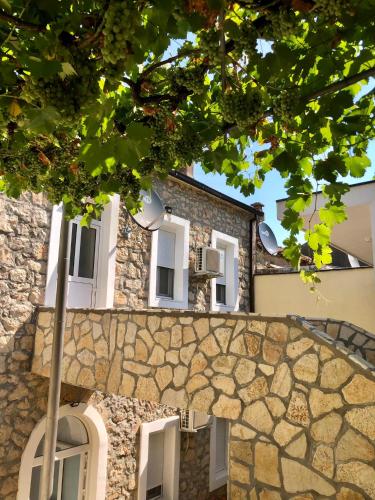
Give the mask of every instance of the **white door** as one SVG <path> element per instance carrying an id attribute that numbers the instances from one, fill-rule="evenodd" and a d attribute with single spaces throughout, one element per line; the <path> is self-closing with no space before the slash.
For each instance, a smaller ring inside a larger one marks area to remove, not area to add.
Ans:
<path id="1" fill-rule="evenodd" d="M 67 304 L 69 308 L 88 308 L 95 307 L 95 303 L 97 287 L 98 269 L 99 254 L 101 231 L 101 221 L 97 220 L 92 220 L 89 228 L 80 225 L 81 217 L 77 217 L 70 223 L 71 231 L 71 243 L 69 269 L 69 279 Z"/>

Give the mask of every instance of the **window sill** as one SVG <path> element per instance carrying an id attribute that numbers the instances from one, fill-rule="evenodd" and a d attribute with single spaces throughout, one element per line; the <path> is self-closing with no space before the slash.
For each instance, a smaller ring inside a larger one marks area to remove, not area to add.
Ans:
<path id="1" fill-rule="evenodd" d="M 188 309 L 188 302 L 186 301 L 178 301 L 170 299 L 157 297 L 152 299 L 149 302 L 149 307 L 161 308 L 172 309 Z"/>
<path id="2" fill-rule="evenodd" d="M 221 312 L 233 312 L 237 310 L 235 307 L 235 306 L 226 305 L 222 304 L 216 304 L 212 306 L 212 311 Z"/>

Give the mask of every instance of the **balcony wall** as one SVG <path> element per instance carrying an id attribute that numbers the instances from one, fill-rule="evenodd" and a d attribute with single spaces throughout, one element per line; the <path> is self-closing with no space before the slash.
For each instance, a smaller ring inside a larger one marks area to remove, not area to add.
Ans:
<path id="1" fill-rule="evenodd" d="M 280 318 L 240 314 L 214 315 L 189 312 L 148 311 L 126 312 L 120 310 L 104 311 L 76 311 L 69 311 L 66 331 L 63 381 L 69 384 L 166 404 L 174 407 L 195 409 L 231 420 L 230 432 L 229 499 L 297 498 L 358 499 L 375 498 L 375 392 L 374 367 L 313 326 L 296 318 Z M 34 358 L 32 371 L 47 377 L 50 369 L 53 311 L 41 310 L 38 316 Z"/>
<path id="2" fill-rule="evenodd" d="M 255 280 L 255 311 L 266 315 L 271 314 L 294 314 L 306 317 L 332 318 L 338 320 L 343 320 L 359 326 L 375 334 L 375 270 L 371 268 L 354 268 L 353 269 L 322 271 L 317 273 L 322 283 L 318 285 L 316 293 L 311 293 L 308 286 L 302 282 L 298 273 L 256 275 Z"/>

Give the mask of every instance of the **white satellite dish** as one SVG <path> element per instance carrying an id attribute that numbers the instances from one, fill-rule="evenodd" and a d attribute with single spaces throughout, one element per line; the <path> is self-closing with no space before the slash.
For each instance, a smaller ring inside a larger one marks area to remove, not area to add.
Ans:
<path id="1" fill-rule="evenodd" d="M 258 233 L 261 241 L 264 247 L 269 254 L 273 255 L 277 255 L 279 248 L 276 238 L 272 230 L 265 222 L 261 222 L 258 227 Z"/>
<path id="2" fill-rule="evenodd" d="M 159 229 L 164 219 L 165 209 L 163 204 L 160 198 L 157 193 L 153 190 L 148 191 L 142 190 L 140 192 L 140 200 L 142 201 L 143 205 L 140 211 L 134 215 L 131 216 L 134 220 L 140 227 L 149 231 L 155 231 Z"/>

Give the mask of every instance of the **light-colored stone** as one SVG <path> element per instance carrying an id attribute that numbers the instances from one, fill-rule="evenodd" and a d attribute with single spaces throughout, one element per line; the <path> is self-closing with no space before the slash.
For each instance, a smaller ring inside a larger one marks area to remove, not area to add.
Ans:
<path id="1" fill-rule="evenodd" d="M 345 487 L 342 487 L 336 496 L 336 500 L 365 500 L 363 496 L 359 493 L 355 491 Z"/>
<path id="2" fill-rule="evenodd" d="M 161 403 L 177 408 L 183 408 L 181 409 L 187 408 L 188 400 L 185 389 L 176 390 L 169 388 L 162 393 Z"/>
<path id="3" fill-rule="evenodd" d="M 149 330 L 151 334 L 153 334 L 159 329 L 161 318 L 155 315 L 149 315 L 147 319 L 147 323 L 148 329 Z"/>
<path id="4" fill-rule="evenodd" d="M 248 464 L 253 464 L 253 459 L 251 443 L 248 441 L 230 441 L 230 456 L 235 459 L 239 460 Z"/>
<path id="5" fill-rule="evenodd" d="M 259 353 L 261 344 L 261 338 L 256 335 L 246 334 L 244 334 L 244 336 L 245 344 L 247 348 L 247 352 L 249 357 L 254 357 Z"/>
<path id="6" fill-rule="evenodd" d="M 275 375 L 274 375 L 270 390 L 272 393 L 276 394 L 281 397 L 288 397 L 291 389 L 292 381 L 290 370 L 287 363 L 283 363 L 277 367 Z"/>
<path id="7" fill-rule="evenodd" d="M 282 342 L 282 343 L 286 342 L 288 335 L 288 327 L 286 324 L 279 322 L 273 322 L 269 324 L 266 334 L 267 337 L 269 337 L 278 342 Z"/>
<path id="8" fill-rule="evenodd" d="M 292 341 L 296 339 L 302 335 L 303 331 L 299 328 L 295 327 L 291 327 L 289 333 L 289 337 Z"/>
<path id="9" fill-rule="evenodd" d="M 194 354 L 196 347 L 197 346 L 193 343 L 194 344 L 189 344 L 189 345 L 182 348 L 181 347 L 180 354 L 180 358 L 182 362 L 183 363 L 187 366 L 190 362 Z"/>
<path id="10" fill-rule="evenodd" d="M 216 375 L 212 377 L 212 385 L 217 389 L 223 392 L 228 395 L 233 395 L 235 391 L 235 384 L 232 378 L 227 376 L 221 375 Z"/>
<path id="11" fill-rule="evenodd" d="M 148 330 L 144 329 L 142 329 L 137 333 L 137 337 L 141 338 L 145 343 L 150 352 L 155 344 L 155 342 Z"/>
<path id="12" fill-rule="evenodd" d="M 268 393 L 268 386 L 266 378 L 262 376 L 257 378 L 247 386 L 242 389 L 238 391 L 239 396 L 245 404 L 251 403 L 251 402 L 266 396 Z"/>
<path id="13" fill-rule="evenodd" d="M 91 351 L 94 351 L 94 344 L 92 336 L 90 332 L 89 334 L 83 335 L 79 340 L 77 344 L 77 351 L 79 351 L 82 349 L 87 349 Z"/>
<path id="14" fill-rule="evenodd" d="M 258 366 L 258 367 L 262 372 L 263 373 L 267 376 L 269 376 L 273 375 L 275 371 L 274 367 L 269 365 L 260 363 Z"/>
<path id="15" fill-rule="evenodd" d="M 298 357 L 309 349 L 313 346 L 314 342 L 313 340 L 307 337 L 305 337 L 297 341 L 290 343 L 287 347 L 287 351 L 286 351 L 289 358 L 294 359 Z"/>
<path id="16" fill-rule="evenodd" d="M 263 489 L 260 493 L 259 496 L 259 500 L 281 500 L 281 498 L 280 493 L 274 490 L 267 490 Z"/>
<path id="17" fill-rule="evenodd" d="M 165 352 L 163 348 L 159 345 L 155 345 L 148 361 L 149 364 L 159 366 L 165 363 Z"/>
<path id="18" fill-rule="evenodd" d="M 322 478 L 322 477 L 298 462 L 283 457 L 281 460 L 282 471 L 284 482 L 284 487 L 287 492 L 294 493 L 302 492 L 311 490 L 321 495 L 330 496 L 336 492 L 335 488 L 327 481 Z"/>
<path id="19" fill-rule="evenodd" d="M 119 388 L 119 394 L 122 395 L 129 397 L 132 397 L 135 385 L 135 378 L 128 374 L 123 374 L 121 384 Z"/>
<path id="20" fill-rule="evenodd" d="M 159 391 L 153 378 L 149 377 L 144 377 L 140 376 L 138 380 L 137 385 L 135 392 L 135 398 L 142 400 L 148 400 L 158 402 L 159 400 Z"/>
<path id="21" fill-rule="evenodd" d="M 371 461 L 375 459 L 375 450 L 373 445 L 363 437 L 359 434 L 350 429 L 341 437 L 338 443 L 336 449 L 336 460 L 344 461 L 353 460 Z"/>
<path id="22" fill-rule="evenodd" d="M 191 362 L 190 371 L 190 376 L 193 376 L 194 374 L 202 372 L 207 366 L 207 361 L 203 354 L 202 353 L 198 353 L 192 358 Z"/>
<path id="23" fill-rule="evenodd" d="M 107 391 L 114 394 L 118 394 L 118 389 L 121 381 L 122 373 L 122 354 L 120 350 L 116 350 L 112 361 L 110 365 L 109 375 L 107 385 Z"/>
<path id="24" fill-rule="evenodd" d="M 241 404 L 239 400 L 234 398 L 230 398 L 224 395 L 220 395 L 217 402 L 213 405 L 212 410 L 214 415 L 222 418 L 233 419 L 237 419 L 241 412 Z"/>
<path id="25" fill-rule="evenodd" d="M 181 324 L 184 325 L 188 325 L 192 324 L 193 320 L 194 319 L 190 316 L 181 316 L 179 319 Z"/>
<path id="26" fill-rule="evenodd" d="M 232 374 L 233 370 L 234 367 L 237 360 L 237 357 L 228 355 L 223 355 L 217 357 L 213 360 L 212 365 L 213 370 L 219 373 L 225 374 L 228 375 Z"/>
<path id="27" fill-rule="evenodd" d="M 156 374 L 155 376 L 158 386 L 160 390 L 164 390 L 167 385 L 171 382 L 173 377 L 173 373 L 172 369 L 169 365 L 165 365 L 167 366 L 160 367 L 156 370 Z"/>
<path id="28" fill-rule="evenodd" d="M 214 317 L 210 318 L 210 324 L 212 328 L 215 328 L 225 323 L 225 319 L 222 317 Z"/>
<path id="29" fill-rule="evenodd" d="M 234 373 L 235 378 L 238 384 L 245 384 L 249 382 L 254 379 L 256 370 L 256 366 L 257 366 L 255 362 L 244 358 L 239 360 Z"/>
<path id="30" fill-rule="evenodd" d="M 136 361 L 147 362 L 148 358 L 148 351 L 145 343 L 139 338 L 137 338 L 135 344 L 135 349 L 134 360 Z"/>
<path id="31" fill-rule="evenodd" d="M 343 405 L 342 399 L 340 395 L 335 393 L 325 393 L 316 388 L 312 388 L 310 393 L 309 402 L 311 411 L 314 418 L 318 417 L 323 414 L 331 412 L 332 410 L 341 408 Z"/>
<path id="32" fill-rule="evenodd" d="M 264 361 L 273 365 L 276 365 L 279 361 L 281 357 L 283 351 L 282 346 L 274 344 L 266 339 L 265 339 L 263 343 L 263 349 L 262 347 L 263 357 Z"/>
<path id="33" fill-rule="evenodd" d="M 321 380 L 320 384 L 322 388 L 336 389 L 340 387 L 350 376 L 353 372 L 353 368 L 344 360 L 340 358 L 335 358 L 325 363 L 322 369 L 321 374 Z"/>
<path id="34" fill-rule="evenodd" d="M 220 349 L 216 340 L 213 334 L 209 334 L 200 344 L 199 346 L 199 350 L 203 352 L 207 357 L 213 357 L 217 356 L 220 352 Z"/>
<path id="35" fill-rule="evenodd" d="M 280 486 L 280 478 L 278 470 L 278 459 L 279 453 L 277 447 L 269 443 L 257 442 L 255 445 L 254 455 L 255 471 L 255 479 L 266 484 L 278 487 Z"/>
<path id="36" fill-rule="evenodd" d="M 161 330 L 167 330 L 172 327 L 175 323 L 175 318 L 173 317 L 163 317 L 161 321 Z"/>
<path id="37" fill-rule="evenodd" d="M 313 423 L 311 427 L 311 435 L 314 440 L 318 442 L 328 443 L 334 443 L 339 432 L 341 428 L 342 422 L 342 418 L 338 413 L 332 412 L 324 417 L 318 421 Z"/>
<path id="38" fill-rule="evenodd" d="M 319 363 L 318 358 L 316 354 L 306 354 L 297 360 L 293 367 L 293 373 L 296 379 L 304 382 L 313 383 L 316 381 L 318 375 Z"/>
<path id="39" fill-rule="evenodd" d="M 370 439 L 375 441 L 375 405 L 370 407 L 358 408 L 351 410 L 346 413 L 345 418 L 349 424 Z"/>
<path id="40" fill-rule="evenodd" d="M 178 365 L 179 363 L 179 352 L 176 350 L 170 350 L 166 352 L 166 361 L 174 365 Z"/>
<path id="41" fill-rule="evenodd" d="M 207 386 L 209 382 L 207 378 L 204 376 L 200 374 L 196 374 L 196 375 L 189 379 L 186 385 L 187 392 L 190 394 L 203 387 Z"/>
<path id="42" fill-rule="evenodd" d="M 214 333 L 215 336 L 220 346 L 222 353 L 227 353 L 228 346 L 232 331 L 232 328 L 222 327 L 221 328 L 217 328 Z"/>
<path id="43" fill-rule="evenodd" d="M 241 334 L 233 340 L 230 345 L 229 350 L 231 352 L 237 354 L 241 356 L 246 356 L 247 354 L 247 350 L 246 348 L 243 334 Z"/>
<path id="44" fill-rule="evenodd" d="M 170 346 L 170 333 L 166 331 L 158 331 L 154 333 L 154 337 L 155 341 L 161 345 L 166 350 L 168 350 Z"/>
<path id="45" fill-rule="evenodd" d="M 280 417 L 286 412 L 286 408 L 283 402 L 278 397 L 274 396 L 269 396 L 265 398 L 267 406 L 271 413 L 275 418 Z"/>
<path id="46" fill-rule="evenodd" d="M 96 356 L 101 357 L 108 358 L 108 345 L 104 337 L 101 337 L 95 344 L 95 352 Z"/>
<path id="47" fill-rule="evenodd" d="M 183 344 L 185 345 L 196 341 L 195 331 L 194 330 L 192 326 L 184 326 L 183 329 Z"/>
<path id="48" fill-rule="evenodd" d="M 247 323 L 247 329 L 251 332 L 257 333 L 263 336 L 264 336 L 266 331 L 267 325 L 267 321 L 263 320 L 264 321 L 253 320 L 249 320 Z"/>
<path id="49" fill-rule="evenodd" d="M 329 446 L 321 444 L 317 447 L 314 454 L 312 463 L 313 467 L 327 477 L 332 479 L 334 472 L 334 463 L 333 450 Z"/>
<path id="50" fill-rule="evenodd" d="M 242 320 L 237 320 L 236 323 L 235 327 L 233 331 L 233 338 L 235 338 L 239 333 L 243 331 L 246 326 L 246 321 Z"/>
<path id="51" fill-rule="evenodd" d="M 357 461 L 350 462 L 337 465 L 336 480 L 346 483 L 350 483 L 355 485 L 366 493 L 371 499 L 375 498 L 375 469 L 364 463 Z"/>
<path id="52" fill-rule="evenodd" d="M 137 325 L 134 323 L 130 321 L 127 324 L 125 335 L 125 342 L 128 343 L 132 344 L 136 341 L 135 340 L 137 329 Z"/>
<path id="53" fill-rule="evenodd" d="M 375 403 L 375 381 L 372 381 L 360 374 L 355 374 L 351 382 L 346 385 L 342 390 L 345 400 L 350 404 L 356 404 Z"/>
<path id="54" fill-rule="evenodd" d="M 284 420 L 281 420 L 276 426 L 274 431 L 273 436 L 275 440 L 279 445 L 283 447 L 287 445 L 302 429 L 302 428 L 291 424 Z"/>
<path id="55" fill-rule="evenodd" d="M 208 335 L 209 331 L 209 322 L 208 318 L 200 318 L 194 322 L 194 327 L 198 337 L 200 341 L 201 340 Z"/>
<path id="56" fill-rule="evenodd" d="M 86 349 L 83 350 L 77 354 L 77 358 L 80 362 L 82 364 L 90 367 L 93 366 L 93 365 L 95 361 L 95 355 L 91 352 Z"/>
<path id="57" fill-rule="evenodd" d="M 255 438 L 256 434 L 256 432 L 241 424 L 237 423 L 236 424 L 232 424 L 231 429 L 231 434 L 233 437 L 237 437 L 243 440 L 250 440 Z"/>
<path id="58" fill-rule="evenodd" d="M 321 345 L 319 349 L 319 360 L 323 362 L 333 358 L 334 356 L 334 352 L 333 354 L 332 349 L 324 345 Z"/>
<path id="59" fill-rule="evenodd" d="M 173 385 L 174 383 L 175 387 L 179 387 L 185 384 L 186 379 L 188 375 L 188 368 L 184 366 L 180 365 L 178 365 L 178 366 L 174 368 Z"/>
<path id="60" fill-rule="evenodd" d="M 247 485 L 250 483 L 250 474 L 249 467 L 231 460 L 230 469 L 230 476 L 232 481 L 234 481 Z"/>
<path id="61" fill-rule="evenodd" d="M 151 371 L 150 367 L 142 365 L 142 364 L 130 361 L 125 361 L 123 365 L 123 369 L 132 373 L 139 375 L 146 375 Z"/>
<path id="62" fill-rule="evenodd" d="M 247 500 L 248 498 L 246 489 L 241 488 L 237 485 L 230 483 L 229 487 L 230 489 L 230 498 L 234 500 Z M 253 499 L 256 500 L 258 499 Z"/>
<path id="63" fill-rule="evenodd" d="M 208 414 L 211 405 L 214 400 L 215 396 L 214 391 L 211 386 L 203 389 L 195 394 L 192 401 L 191 405 L 192 409 L 204 412 Z"/>
<path id="64" fill-rule="evenodd" d="M 182 326 L 180 325 L 176 325 L 172 327 L 171 332 L 171 347 L 176 348 L 180 348 L 182 345 Z"/>
<path id="65" fill-rule="evenodd" d="M 303 434 L 295 440 L 290 443 L 285 449 L 286 452 L 291 456 L 295 458 L 297 458 L 304 459 L 306 454 L 307 446 L 307 441 L 306 436 L 307 435 Z"/>
<path id="66" fill-rule="evenodd" d="M 259 432 L 263 432 L 268 434 L 271 433 L 273 426 L 273 421 L 271 416 L 264 402 L 262 401 L 256 401 L 256 402 L 246 407 L 243 413 L 243 420 Z"/>
<path id="67" fill-rule="evenodd" d="M 290 399 L 286 416 L 291 422 L 307 427 L 309 426 L 310 420 L 308 406 L 307 401 L 305 395 L 301 392 L 293 391 Z"/>
<path id="68" fill-rule="evenodd" d="M 95 387 L 95 382 L 96 384 L 95 378 L 90 368 L 84 367 L 80 372 L 77 378 L 77 385 L 89 388 L 91 388 Z"/>

